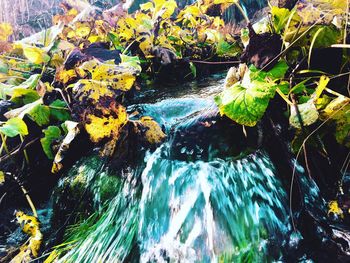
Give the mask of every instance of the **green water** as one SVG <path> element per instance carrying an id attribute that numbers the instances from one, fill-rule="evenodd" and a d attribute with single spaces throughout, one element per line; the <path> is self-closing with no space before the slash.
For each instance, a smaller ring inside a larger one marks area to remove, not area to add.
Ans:
<path id="1" fill-rule="evenodd" d="M 265 153 L 258 152 L 238 161 L 215 159 L 209 162 L 198 161 L 189 163 L 182 161 L 165 159 L 167 149 L 165 145 L 147 159 L 147 166 L 142 175 L 143 188 L 140 206 L 140 218 L 139 235 L 142 255 L 141 262 L 166 262 L 167 257 L 172 262 L 207 262 L 229 261 L 240 262 L 263 262 L 270 258 L 268 246 L 281 244 L 283 234 L 287 229 L 285 225 L 286 213 L 284 209 L 286 196 L 274 174 L 274 169 Z"/>

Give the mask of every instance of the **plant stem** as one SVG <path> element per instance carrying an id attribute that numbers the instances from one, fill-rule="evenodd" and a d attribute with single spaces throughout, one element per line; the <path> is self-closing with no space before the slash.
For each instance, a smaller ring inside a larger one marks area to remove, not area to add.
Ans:
<path id="1" fill-rule="evenodd" d="M 29 160 L 26 150 L 24 149 L 23 151 L 25 159 L 27 163 L 28 164 L 29 164 Z M 24 140 L 22 135 L 20 135 L 21 142 L 22 142 L 23 144 Z"/>
<path id="2" fill-rule="evenodd" d="M 36 209 L 29 195 L 28 191 L 24 188 L 23 184 L 19 181 L 18 177 L 15 176 L 11 174 L 15 180 L 19 185 L 22 191 L 25 196 L 30 207 L 33 213 L 33 214 L 37 219 L 38 215 Z"/>
<path id="3" fill-rule="evenodd" d="M 343 95 L 339 93 L 328 88 L 325 88 L 325 89 L 327 92 L 336 96 L 339 97 L 343 96 Z"/>
<path id="4" fill-rule="evenodd" d="M 277 88 L 276 91 L 281 97 L 289 106 L 293 106 L 293 104 L 279 88 Z"/>
<path id="5" fill-rule="evenodd" d="M 7 136 L 5 136 L 1 133 L 0 132 L 2 143 L 0 151 L 0 156 L 2 152 L 3 147 L 5 149 L 6 153 L 9 153 L 8 148 L 6 144 L 6 142 Z"/>

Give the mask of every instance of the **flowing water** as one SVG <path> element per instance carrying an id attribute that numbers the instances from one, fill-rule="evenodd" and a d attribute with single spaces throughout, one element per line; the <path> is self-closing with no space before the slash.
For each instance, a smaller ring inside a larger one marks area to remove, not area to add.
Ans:
<path id="1" fill-rule="evenodd" d="M 216 82 L 215 86 L 209 81 L 206 86 L 198 90 L 196 94 L 181 94 L 174 98 L 170 96 L 162 96 L 151 103 L 134 105 L 129 110 L 137 110 L 143 115 L 151 116 L 163 126 L 168 135 L 166 142 L 153 152 L 148 152 L 140 169 L 135 169 L 118 176 L 118 182 L 115 186 L 117 190 L 115 196 L 102 211 L 100 217 L 92 223 L 87 221 L 78 228 L 77 232 L 84 230 L 85 235 L 72 250 L 62 258 L 61 263 L 67 260 L 71 262 L 247 262 L 265 262 L 281 257 L 280 247 L 289 228 L 288 222 L 287 197 L 269 157 L 264 150 L 255 150 L 238 158 L 218 156 L 217 151 L 211 144 L 201 144 L 194 139 L 192 147 L 180 147 L 180 152 L 184 155 L 192 155 L 194 147 L 198 153 L 206 151 L 213 154 L 201 159 L 200 153 L 197 158 L 179 159 L 173 153 L 174 145 L 182 144 L 175 135 L 177 131 L 190 127 L 197 115 L 212 111 L 214 107 L 213 95 L 223 81 Z M 134 183 L 141 177 L 142 184 Z M 96 171 L 100 178 L 102 172 Z"/>
<path id="2" fill-rule="evenodd" d="M 244 261 L 261 261 L 269 257 L 268 245 L 278 245 L 283 234 L 287 230 L 284 224 L 286 219 L 285 202 L 285 195 L 275 175 L 274 170 L 267 155 L 262 152 L 258 152 L 240 160 L 230 160 L 214 159 L 208 162 L 201 161 L 189 162 L 167 159 L 168 147 L 165 145 L 148 157 L 146 167 L 142 174 L 143 189 L 140 207 L 140 218 L 139 235 L 141 247 L 141 262 L 164 262 L 168 259 L 183 262 L 214 262 L 226 260 L 237 262 Z"/>

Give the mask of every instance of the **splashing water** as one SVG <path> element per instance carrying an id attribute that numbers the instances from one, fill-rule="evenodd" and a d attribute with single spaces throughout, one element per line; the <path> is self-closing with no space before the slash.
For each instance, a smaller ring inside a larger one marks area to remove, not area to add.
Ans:
<path id="1" fill-rule="evenodd" d="M 276 175 L 274 167 L 264 150 L 259 150 L 240 159 L 212 157 L 206 160 L 197 159 L 191 162 L 176 159 L 172 154 L 172 144 L 177 143 L 171 135 L 168 140 L 154 152 L 146 154 L 145 163 L 141 171 L 121 178 L 137 178 L 141 176 L 142 186 L 135 186 L 130 180 L 120 179 L 116 196 L 110 202 L 106 209 L 101 211 L 98 219 L 88 226 L 84 238 L 59 261 L 62 262 L 210 262 L 263 262 L 281 257 L 281 246 L 287 231 L 290 227 L 288 224 L 287 197 Z M 159 121 L 168 132 L 186 126 L 197 113 L 212 109 L 213 102 L 211 98 L 201 99 L 183 97 L 175 99 L 166 99 L 156 103 L 138 105 L 138 111 Z"/>
<path id="2" fill-rule="evenodd" d="M 275 242 L 275 247 L 281 245 L 281 235 L 288 229 L 285 225 L 286 213 L 284 208 L 286 203 L 286 196 L 274 174 L 274 169 L 265 153 L 259 151 L 239 161 L 216 159 L 209 162 L 198 161 L 191 163 L 166 159 L 167 146 L 163 146 L 148 158 L 146 167 L 142 175 L 143 189 L 140 208 L 140 222 L 139 231 L 141 247 L 141 262 L 173 262 L 216 262 L 230 259 L 237 263 L 246 259 L 257 261 L 267 258 L 269 242 Z"/>

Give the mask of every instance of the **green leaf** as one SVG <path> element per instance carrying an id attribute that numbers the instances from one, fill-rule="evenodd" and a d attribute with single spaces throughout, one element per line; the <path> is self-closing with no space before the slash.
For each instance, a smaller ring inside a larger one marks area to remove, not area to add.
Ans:
<path id="1" fill-rule="evenodd" d="M 49 126 L 47 129 L 43 130 L 45 136 L 42 138 L 40 140 L 43 150 L 49 159 L 54 159 L 54 155 L 52 151 L 51 146 L 52 142 L 60 138 L 61 134 L 61 130 L 56 126 Z"/>
<path id="2" fill-rule="evenodd" d="M 129 56 L 121 54 L 120 53 L 121 63 L 120 62 L 119 66 L 127 67 L 130 67 L 135 69 L 140 72 L 142 71 L 142 69 L 140 65 L 140 61 L 138 56 Z"/>
<path id="3" fill-rule="evenodd" d="M 264 114 L 269 103 L 270 99 L 274 97 L 276 90 L 279 86 L 274 83 L 278 78 L 282 78 L 287 71 L 288 67 L 285 61 L 279 61 L 274 67 L 274 68 L 267 72 L 258 69 L 252 65 L 244 74 L 242 81 L 236 83 L 230 87 L 226 88 L 221 94 L 215 97 L 215 101 L 219 107 L 220 113 L 228 117 L 242 125 L 251 126 L 255 126 L 257 122 L 261 119 Z M 280 88 L 284 88 L 286 84 L 282 84 Z"/>
<path id="4" fill-rule="evenodd" d="M 40 74 L 33 74 L 35 75 L 31 75 L 28 79 L 17 86 L 13 86 L 8 85 L 6 88 L 2 88 L 2 90 L 6 96 L 11 96 L 11 101 L 12 101 L 18 104 L 27 104 L 35 101 L 41 97 L 38 94 L 35 89 L 37 85 L 40 78 Z"/>
<path id="5" fill-rule="evenodd" d="M 314 99 L 312 99 L 307 102 L 302 104 L 297 105 L 303 125 L 308 126 L 314 123 L 318 120 L 319 116 L 319 114 L 314 103 Z M 295 107 L 291 107 L 291 113 L 289 121 L 292 126 L 299 129 L 301 128 L 301 124 Z"/>
<path id="6" fill-rule="evenodd" d="M 249 69 L 251 73 L 250 76 L 251 79 L 260 80 L 262 81 L 263 80 L 267 77 L 272 78 L 270 79 L 275 80 L 283 78 L 286 73 L 288 69 L 288 67 L 287 63 L 283 60 L 281 60 L 270 70 L 266 72 L 257 68 L 253 65 L 250 66 Z"/>
<path id="7" fill-rule="evenodd" d="M 35 89 L 37 85 L 40 78 L 40 74 L 34 74 L 32 75 L 25 81 L 20 84 L 19 87 L 24 88 L 31 89 Z"/>
<path id="8" fill-rule="evenodd" d="M 0 73 L 4 73 L 7 74 L 9 70 L 9 66 L 8 65 L 5 61 L 6 60 L 0 59 Z"/>
<path id="9" fill-rule="evenodd" d="M 253 81 L 247 89 L 238 83 L 226 89 L 219 95 L 215 97 L 215 101 L 219 107 L 220 113 L 223 115 L 225 115 L 241 125 L 251 126 L 255 126 L 256 124 L 262 117 L 265 112 L 271 98 L 274 96 L 277 86 L 272 86 L 264 82 Z"/>
<path id="10" fill-rule="evenodd" d="M 288 93 L 288 94 L 292 93 L 297 94 L 304 92 L 306 88 L 305 83 L 311 79 L 312 78 L 307 78 L 305 79 L 294 86 Z"/>
<path id="11" fill-rule="evenodd" d="M 217 44 L 216 51 L 217 55 L 220 56 L 228 56 L 233 57 L 238 55 L 242 51 L 237 42 L 232 44 L 230 44 L 221 38 Z"/>
<path id="12" fill-rule="evenodd" d="M 120 50 L 123 51 L 124 49 L 121 44 L 119 37 L 116 33 L 110 32 L 107 35 L 108 37 L 111 41 L 116 50 Z"/>
<path id="13" fill-rule="evenodd" d="M 0 132 L 9 137 L 14 137 L 18 135 L 22 135 L 23 136 L 28 134 L 28 129 L 26 124 L 22 119 L 18 118 L 12 118 L 9 120 L 4 124 L 0 127 Z"/>
<path id="14" fill-rule="evenodd" d="M 59 121 L 65 121 L 70 119 L 70 114 L 68 110 L 67 111 L 67 106 L 65 102 L 61 100 L 56 100 L 50 104 L 50 113 L 52 118 Z"/>
<path id="15" fill-rule="evenodd" d="M 276 6 L 272 6 L 271 11 L 273 25 L 274 29 L 277 34 L 280 34 L 281 32 L 285 27 L 290 16 L 292 11 L 289 10 L 285 8 L 279 8 Z"/>
<path id="16" fill-rule="evenodd" d="M 48 106 L 42 105 L 38 105 L 36 106 L 28 112 L 28 113 L 33 120 L 40 126 L 46 125 L 49 124 L 50 120 L 49 121 L 50 114 L 50 110 Z"/>
<path id="17" fill-rule="evenodd" d="M 197 74 L 197 70 L 196 67 L 193 62 L 191 62 L 189 63 L 191 72 L 194 78 L 196 78 Z"/>
<path id="18" fill-rule="evenodd" d="M 332 25 L 328 26 L 318 25 L 320 26 L 315 26 L 303 37 L 298 41 L 295 45 L 303 47 L 310 47 L 312 42 L 314 48 L 322 48 L 329 47 L 333 44 L 338 44 L 341 40 L 341 35 L 342 37 L 341 31 L 336 28 L 336 26 Z M 315 37 L 316 33 L 317 35 L 316 39 Z"/>
<path id="19" fill-rule="evenodd" d="M 40 97 L 36 91 L 34 90 L 22 88 L 14 88 L 12 92 L 11 101 L 16 103 L 17 104 L 28 104 L 35 101 L 39 99 Z"/>
<path id="20" fill-rule="evenodd" d="M 269 72 L 268 70 L 267 76 L 268 76 L 274 79 L 279 79 L 284 77 L 288 69 L 288 65 L 285 60 L 280 60 Z"/>

